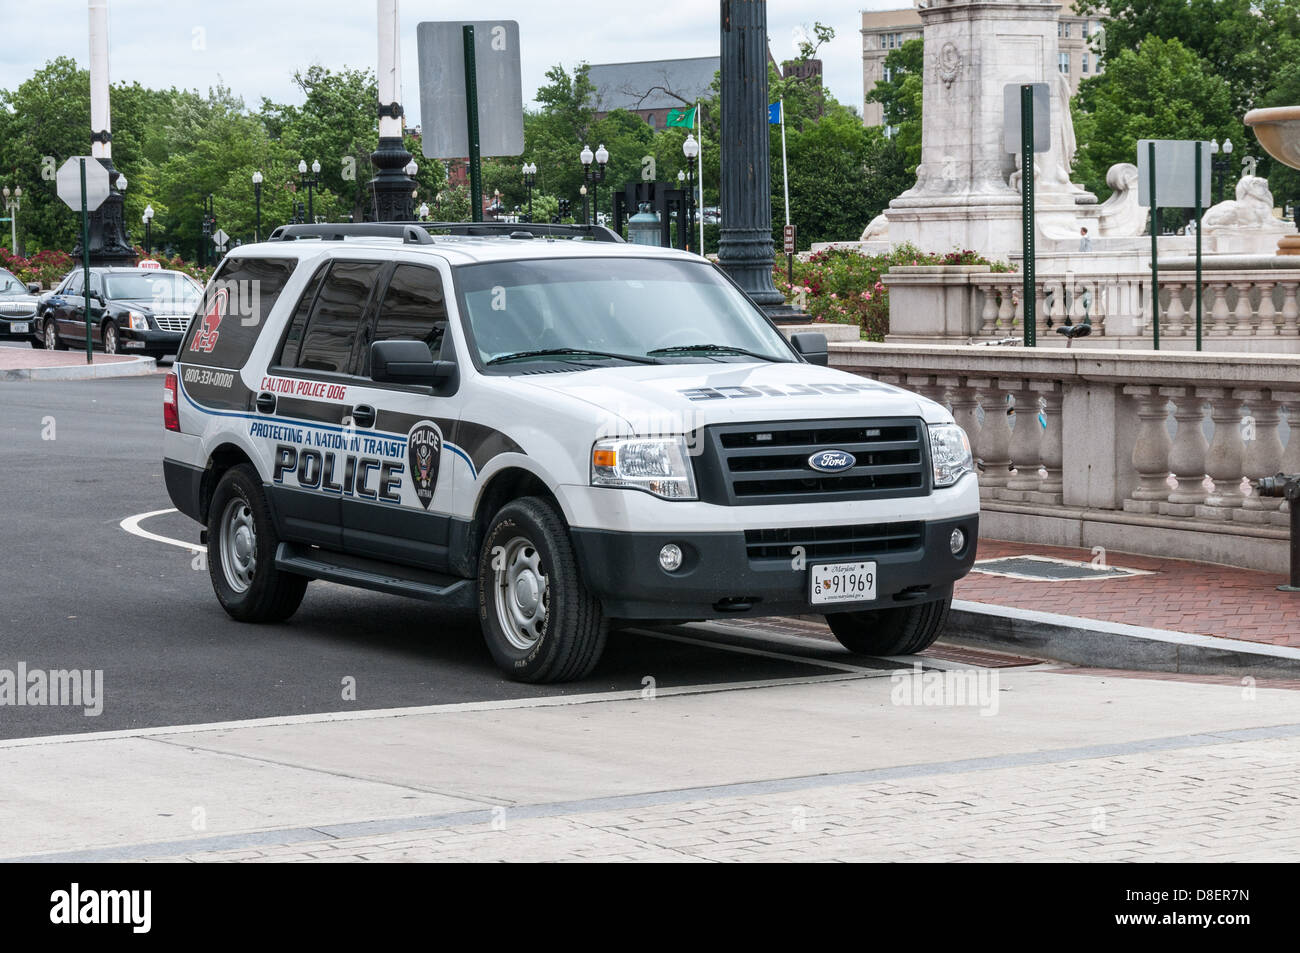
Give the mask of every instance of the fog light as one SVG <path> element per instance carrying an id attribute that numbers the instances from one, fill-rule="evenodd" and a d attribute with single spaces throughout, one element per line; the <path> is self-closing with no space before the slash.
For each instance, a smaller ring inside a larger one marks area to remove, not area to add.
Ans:
<path id="1" fill-rule="evenodd" d="M 955 528 L 950 535 L 950 547 L 951 553 L 955 556 L 961 553 L 965 547 L 966 543 L 966 536 L 964 532 L 961 528 Z"/>
<path id="2" fill-rule="evenodd" d="M 682 565 L 683 555 L 679 545 L 670 543 L 663 546 L 660 551 L 658 557 L 661 568 L 669 572 L 676 571 Z"/>

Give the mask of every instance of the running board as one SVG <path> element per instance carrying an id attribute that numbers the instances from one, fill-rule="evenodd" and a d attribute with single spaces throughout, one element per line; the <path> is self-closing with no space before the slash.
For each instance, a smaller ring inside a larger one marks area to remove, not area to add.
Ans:
<path id="1" fill-rule="evenodd" d="M 452 576 L 314 548 L 305 548 L 281 541 L 277 549 L 275 563 L 278 569 L 310 578 L 438 603 L 448 607 L 473 608 L 477 605 L 475 581 Z"/>

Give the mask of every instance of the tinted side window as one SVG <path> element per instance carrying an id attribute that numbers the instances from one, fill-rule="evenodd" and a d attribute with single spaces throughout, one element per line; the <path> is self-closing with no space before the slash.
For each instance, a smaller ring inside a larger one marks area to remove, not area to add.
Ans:
<path id="1" fill-rule="evenodd" d="M 82 273 L 76 273 L 69 278 L 63 290 L 63 294 L 72 295 L 81 293 L 83 288 L 83 277 Z"/>
<path id="2" fill-rule="evenodd" d="M 297 367 L 328 372 L 348 373 L 351 369 L 351 354 L 361 320 L 366 311 L 379 274 L 384 266 L 380 263 L 358 262 L 336 262 L 323 282 L 304 336 Z"/>
<path id="3" fill-rule="evenodd" d="M 330 265 L 326 264 L 319 267 L 300 298 L 288 328 L 279 354 L 275 363 L 287 367 L 296 367 L 303 334 L 322 280 Z"/>
<path id="4" fill-rule="evenodd" d="M 402 263 L 395 268 L 379 308 L 372 341 L 399 340 L 418 340 L 426 343 L 435 361 L 441 357 L 443 339 L 447 324 L 447 314 L 441 276 L 435 269 Z M 363 350 L 362 373 L 369 376 L 369 346 Z"/>
<path id="5" fill-rule="evenodd" d="M 176 361 L 228 368 L 239 368 L 245 363 L 284 287 L 297 265 L 297 259 L 236 258 L 228 255 L 210 281 Z"/>

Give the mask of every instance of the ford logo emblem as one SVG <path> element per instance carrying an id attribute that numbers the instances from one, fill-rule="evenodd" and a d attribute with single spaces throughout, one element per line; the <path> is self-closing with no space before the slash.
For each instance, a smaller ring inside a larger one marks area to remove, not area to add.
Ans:
<path id="1" fill-rule="evenodd" d="M 823 450 L 815 453 L 808 458 L 808 464 L 812 469 L 825 473 L 835 473 L 850 469 L 857 463 L 856 458 L 850 453 L 840 450 Z"/>

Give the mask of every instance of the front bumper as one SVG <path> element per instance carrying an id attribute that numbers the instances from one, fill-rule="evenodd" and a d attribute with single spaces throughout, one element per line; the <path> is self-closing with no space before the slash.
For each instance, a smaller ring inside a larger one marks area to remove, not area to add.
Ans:
<path id="1" fill-rule="evenodd" d="M 921 545 L 908 551 L 826 558 L 810 558 L 798 569 L 794 560 L 749 559 L 744 531 L 696 533 L 666 532 L 635 533 L 573 528 L 570 533 L 587 588 L 602 601 L 607 616 L 623 619 L 695 620 L 736 616 L 783 616 L 883 608 L 922 603 L 948 597 L 956 580 L 968 573 L 975 561 L 978 535 L 978 514 L 925 522 Z M 877 565 L 877 597 L 874 601 L 832 605 L 813 605 L 809 600 L 809 568 L 816 563 L 875 561 Z M 686 555 L 682 567 L 673 573 L 661 569 L 657 558 L 661 547 L 670 542 L 678 545 Z M 950 552 L 949 537 L 955 527 L 966 533 L 967 545 L 956 557 Z"/>
<path id="2" fill-rule="evenodd" d="M 39 331 L 35 313 L 26 316 L 0 315 L 0 340 L 27 340 L 39 336 Z"/>
<path id="3" fill-rule="evenodd" d="M 141 331 L 119 326 L 119 333 L 120 348 L 124 353 L 131 352 L 154 355 L 177 354 L 184 332 L 176 332 L 156 330 Z"/>

